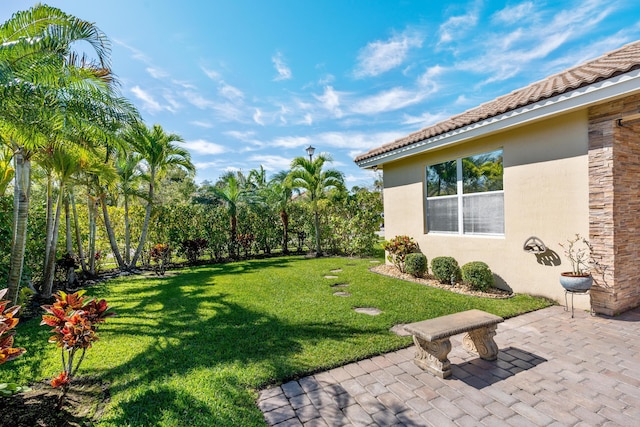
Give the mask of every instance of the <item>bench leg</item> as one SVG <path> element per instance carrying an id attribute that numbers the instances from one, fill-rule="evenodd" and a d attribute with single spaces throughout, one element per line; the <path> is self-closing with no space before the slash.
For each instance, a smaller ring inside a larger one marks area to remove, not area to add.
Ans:
<path id="1" fill-rule="evenodd" d="M 413 339 L 416 346 L 416 351 L 414 363 L 423 369 L 428 371 L 441 378 L 448 378 L 451 374 L 451 370 L 450 363 L 447 356 L 451 350 L 451 344 L 449 338 L 438 340 L 431 342 L 423 340 L 413 335 Z"/>
<path id="2" fill-rule="evenodd" d="M 480 358 L 487 360 L 496 360 L 498 353 L 498 347 L 493 338 L 496 334 L 496 325 L 490 326 L 473 330 L 465 334 L 463 338 L 463 347 L 467 350 L 474 353 L 479 354 Z"/>

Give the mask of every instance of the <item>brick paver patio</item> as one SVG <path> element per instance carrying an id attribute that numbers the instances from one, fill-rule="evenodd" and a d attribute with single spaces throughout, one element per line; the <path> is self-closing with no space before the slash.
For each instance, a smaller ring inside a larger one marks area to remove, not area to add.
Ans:
<path id="1" fill-rule="evenodd" d="M 573 319 L 559 305 L 546 309 L 509 319 L 499 325 L 495 339 L 499 347 L 498 361 L 485 361 L 465 351 L 460 344 L 461 336 L 452 337 L 453 348 L 449 356 L 453 372 L 449 379 L 441 379 L 421 370 L 413 363 L 414 347 L 360 361 L 262 391 L 257 402 L 270 426 L 530 426 L 640 426 L 640 308 L 614 318 L 595 316 L 577 310 Z"/>

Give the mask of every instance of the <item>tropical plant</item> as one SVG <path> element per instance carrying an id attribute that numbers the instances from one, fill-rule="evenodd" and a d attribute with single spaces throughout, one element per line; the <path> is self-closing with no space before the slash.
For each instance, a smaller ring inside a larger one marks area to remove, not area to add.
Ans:
<path id="1" fill-rule="evenodd" d="M 129 266 L 129 268 L 135 267 L 145 245 L 154 199 L 156 180 L 169 169 L 175 167 L 181 168 L 190 173 L 195 172 L 195 168 L 191 162 L 189 151 L 173 143 L 183 141 L 182 137 L 176 134 L 166 133 L 158 123 L 150 128 L 140 124 L 133 127 L 124 135 L 124 139 L 130 144 L 131 148 L 141 156 L 146 166 L 145 178 L 148 182 L 147 202 L 144 220 L 138 246 Z"/>
<path id="2" fill-rule="evenodd" d="M 208 245 L 208 240 L 201 238 L 196 238 L 194 239 L 187 239 L 181 242 L 182 253 L 183 252 L 187 258 L 187 259 L 190 264 L 196 264 L 199 258 L 204 252 Z"/>
<path id="3" fill-rule="evenodd" d="M 6 308 L 10 301 L 3 299 L 7 293 L 8 289 L 0 289 L 0 365 L 15 359 L 19 357 L 27 351 L 23 348 L 13 348 L 15 331 L 14 328 L 18 324 L 19 320 L 16 316 L 21 307 L 18 305 L 8 308 Z M 0 396 L 8 396 L 17 393 L 28 391 L 29 387 L 20 386 L 15 383 L 0 383 Z"/>
<path id="4" fill-rule="evenodd" d="M 61 350 L 62 372 L 50 382 L 52 387 L 63 389 L 58 403 L 58 407 L 62 405 L 70 384 L 84 359 L 86 351 L 91 348 L 93 343 L 98 340 L 97 332 L 99 324 L 104 322 L 106 318 L 116 315 L 112 312 L 108 312 L 109 308 L 105 300 L 92 299 L 87 301 L 84 295 L 85 291 L 80 291 L 70 294 L 60 291 L 54 295 L 56 301 L 51 305 L 42 305 L 46 313 L 42 317 L 41 325 L 47 325 L 53 327 L 51 331 L 52 335 L 49 339 L 49 343 L 55 343 Z M 80 350 L 79 359 L 75 357 Z"/>
<path id="5" fill-rule="evenodd" d="M 399 235 L 383 243 L 383 248 L 388 254 L 387 259 L 395 265 L 401 272 L 405 273 L 405 259 L 408 254 L 419 251 L 418 244 L 410 236 L 404 235 Z"/>
<path id="6" fill-rule="evenodd" d="M 18 12 L 0 26 L 0 97 L 3 101 L 3 107 L 0 111 L 0 134 L 14 152 L 15 177 L 14 184 L 15 221 L 8 286 L 10 299 L 16 301 L 24 263 L 31 178 L 31 161 L 34 154 L 51 145 L 79 144 L 90 145 L 104 134 L 108 124 L 131 118 L 136 112 L 128 101 L 118 97 L 113 89 L 113 78 L 109 66 L 109 47 L 107 38 L 95 25 L 66 14 L 58 9 L 39 4 L 26 11 Z M 74 50 L 79 41 L 86 41 L 97 58 L 93 61 Z"/>
<path id="7" fill-rule="evenodd" d="M 292 187 L 303 190 L 311 205 L 314 216 L 314 223 L 316 246 L 316 256 L 322 256 L 320 233 L 320 227 L 318 201 L 326 196 L 327 191 L 331 189 L 344 190 L 344 177 L 342 173 L 335 169 L 329 169 L 323 170 L 325 163 L 333 161 L 328 154 L 320 154 L 314 159 L 308 159 L 305 157 L 300 157 L 294 158 L 291 164 L 291 172 L 290 174 Z"/>

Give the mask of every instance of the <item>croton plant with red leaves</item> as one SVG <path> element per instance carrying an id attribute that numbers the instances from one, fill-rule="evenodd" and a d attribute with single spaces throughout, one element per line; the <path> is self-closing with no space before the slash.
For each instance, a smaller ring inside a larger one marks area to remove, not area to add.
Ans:
<path id="1" fill-rule="evenodd" d="M 56 301 L 51 305 L 43 305 L 42 308 L 47 312 L 42 317 L 41 325 L 47 325 L 53 327 L 49 341 L 56 344 L 62 350 L 62 358 L 63 370 L 60 375 L 51 381 L 51 385 L 55 388 L 62 388 L 63 392 L 62 399 L 66 393 L 68 387 L 84 358 L 86 350 L 90 348 L 94 342 L 98 340 L 97 333 L 98 325 L 116 314 L 107 310 L 110 310 L 105 299 L 98 301 L 94 299 L 89 300 L 84 296 L 85 290 L 70 294 L 60 291 L 54 295 Z M 79 359 L 75 359 L 78 350 L 82 350 Z"/>
<path id="2" fill-rule="evenodd" d="M 25 348 L 13 348 L 15 330 L 11 330 L 18 324 L 19 320 L 16 316 L 20 309 L 19 305 L 6 308 L 10 301 L 1 299 L 6 295 L 8 289 L 2 289 L 0 292 L 0 364 L 10 361 L 20 356 L 26 352 Z"/>
<path id="3" fill-rule="evenodd" d="M 13 348 L 15 330 L 13 330 L 20 320 L 16 317 L 21 307 L 17 305 L 7 308 L 7 306 L 11 301 L 3 299 L 9 289 L 4 289 L 0 290 L 0 365 L 17 358 L 27 351 L 23 348 Z M 20 386 L 15 383 L 0 383 L 0 396 L 10 396 L 16 393 L 25 392 L 31 389 L 26 386 Z"/>

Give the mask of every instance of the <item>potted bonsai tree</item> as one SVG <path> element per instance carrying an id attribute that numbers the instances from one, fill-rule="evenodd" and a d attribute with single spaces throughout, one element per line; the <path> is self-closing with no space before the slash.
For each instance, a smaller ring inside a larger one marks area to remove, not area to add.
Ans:
<path id="1" fill-rule="evenodd" d="M 575 238 L 567 240 L 567 244 L 559 244 L 564 250 L 565 255 L 569 260 L 572 267 L 572 271 L 561 273 L 560 280 L 561 285 L 568 291 L 577 292 L 584 292 L 590 289 L 593 283 L 593 278 L 589 270 L 592 258 L 593 249 L 590 242 L 576 233 Z"/>

